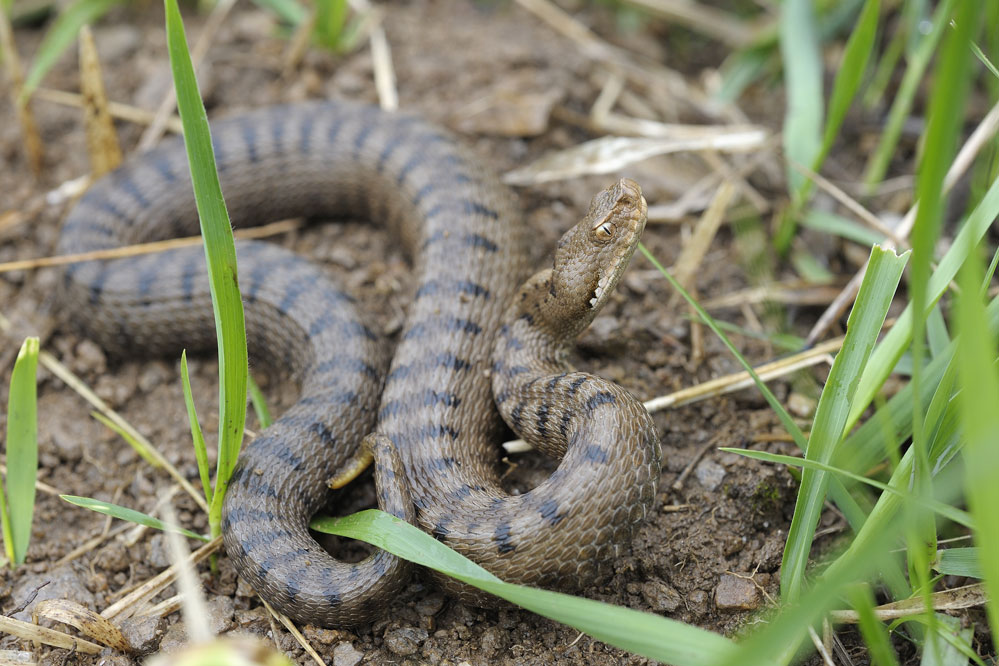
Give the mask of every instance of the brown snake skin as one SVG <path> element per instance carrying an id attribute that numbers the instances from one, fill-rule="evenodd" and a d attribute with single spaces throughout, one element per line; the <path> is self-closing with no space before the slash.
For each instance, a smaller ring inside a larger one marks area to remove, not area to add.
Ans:
<path id="1" fill-rule="evenodd" d="M 335 561 L 308 535 L 307 523 L 328 497 L 325 482 L 345 465 L 367 433 L 374 453 L 380 507 L 426 530 L 507 581 L 577 590 L 606 574 L 653 501 L 660 468 L 660 442 L 649 414 L 631 395 L 613 384 L 567 367 L 564 348 L 589 324 L 618 281 L 644 227 L 646 207 L 638 186 L 626 179 L 596 197 L 586 218 L 559 241 L 554 270 L 543 271 L 525 283 L 528 234 L 511 192 L 446 133 L 410 115 L 388 114 L 365 106 L 327 102 L 268 108 L 213 123 L 213 139 L 222 185 L 234 225 L 246 226 L 289 217 L 347 216 L 383 221 L 412 258 L 414 291 L 406 323 L 388 370 L 384 345 L 346 296 L 317 267 L 281 248 L 258 242 L 236 243 L 252 363 L 291 369 L 303 388 L 299 402 L 243 450 L 224 502 L 223 529 L 226 549 L 240 574 L 270 603 L 296 620 L 325 625 L 356 625 L 376 617 L 408 580 L 407 564 L 381 551 L 354 565 Z M 65 272 L 64 306 L 83 331 L 112 352 L 179 355 L 181 348 L 213 348 L 214 324 L 201 247 L 192 247 L 147 256 L 73 265 Z M 60 253 L 81 252 L 199 232 L 184 147 L 176 138 L 133 160 L 94 185 L 68 216 L 60 242 Z M 505 418 L 516 433 L 562 461 L 550 479 L 523 495 L 511 496 L 499 487 L 496 443 L 502 431 L 492 392 Z M 447 590 L 475 604 L 485 601 L 468 587 L 444 581 Z"/>

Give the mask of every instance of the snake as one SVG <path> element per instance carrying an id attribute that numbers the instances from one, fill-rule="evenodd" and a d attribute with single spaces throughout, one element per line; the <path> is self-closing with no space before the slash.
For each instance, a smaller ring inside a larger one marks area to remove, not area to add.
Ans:
<path id="1" fill-rule="evenodd" d="M 382 223 L 412 262 L 412 286 L 406 321 L 391 355 L 383 335 L 323 268 L 284 248 L 261 241 L 236 241 L 251 364 L 290 372 L 302 389 L 296 403 L 242 449 L 224 497 L 222 523 L 224 546 L 238 573 L 265 600 L 296 621 L 328 626 L 357 626 L 380 616 L 412 577 L 409 564 L 380 549 L 358 563 L 333 558 L 309 533 L 309 520 L 329 499 L 328 481 L 367 452 L 374 460 L 378 507 L 419 527 L 506 581 L 576 591 L 606 577 L 654 502 L 662 456 L 657 428 L 642 404 L 620 386 L 570 367 L 566 351 L 612 294 L 645 226 L 647 207 L 638 184 L 624 178 L 595 197 L 586 216 L 559 240 L 552 267 L 529 277 L 530 234 L 514 194 L 454 136 L 415 115 L 388 112 L 353 102 L 315 101 L 253 110 L 212 122 L 212 140 L 219 177 L 233 226 L 242 227 L 293 217 L 365 219 Z M 191 245 L 153 254 L 71 264 L 64 273 L 60 307 L 81 333 L 116 355 L 179 355 L 182 349 L 209 349 L 215 346 L 214 317 L 202 249 Z M 131 159 L 93 184 L 68 214 L 57 245 L 60 253 L 88 252 L 199 233 L 198 219 L 183 140 L 176 136 Z M 520 495 L 504 491 L 497 467 L 504 420 L 512 430 L 560 463 L 548 479 Z M 486 605 L 485 594 L 440 576 L 446 591 L 464 601 Z"/>

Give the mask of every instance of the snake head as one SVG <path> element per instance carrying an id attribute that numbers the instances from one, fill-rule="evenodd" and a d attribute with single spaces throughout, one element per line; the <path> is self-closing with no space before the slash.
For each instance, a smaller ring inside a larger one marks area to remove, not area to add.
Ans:
<path id="1" fill-rule="evenodd" d="M 647 204 L 637 183 L 625 178 L 595 196 L 585 217 L 562 237 L 556 250 L 552 282 L 552 295 L 565 307 L 577 311 L 588 311 L 590 320 L 601 309 L 618 283 L 638 244 L 647 219 Z"/>

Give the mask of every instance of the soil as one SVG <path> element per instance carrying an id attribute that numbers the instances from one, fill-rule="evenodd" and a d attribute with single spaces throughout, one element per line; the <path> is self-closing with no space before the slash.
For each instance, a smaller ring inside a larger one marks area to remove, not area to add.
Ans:
<path id="1" fill-rule="evenodd" d="M 591 598 L 655 613 L 729 635 L 738 633 L 778 591 L 781 554 L 794 503 L 796 483 L 786 470 L 715 450 L 720 446 L 761 448 L 790 454 L 777 418 L 752 390 L 654 414 L 663 437 L 664 465 L 654 510 L 609 581 L 586 592 Z M 396 71 L 401 106 L 454 130 L 500 173 L 595 136 L 575 119 L 588 112 L 602 86 L 606 70 L 583 55 L 579 47 L 515 4 L 417 1 L 386 7 L 384 22 Z M 416 579 L 378 622 L 352 630 L 303 629 L 327 663 L 380 663 L 637 664 L 648 662 L 524 610 L 478 610 L 447 599 L 427 581 Z M 5 400 L 13 354 L 24 334 L 41 334 L 44 347 L 81 377 L 195 482 L 198 477 L 182 395 L 178 359 L 134 358 L 102 350 L 64 324 L 51 306 L 58 270 L 43 270 L 0 274 L 0 310 L 14 325 L 1 355 L 0 398 Z M 610 305 L 581 339 L 573 360 L 578 366 L 614 380 L 646 400 L 740 369 L 721 344 L 708 333 L 697 343 L 685 308 L 671 301 L 671 289 L 638 257 Z M 368 48 L 343 56 L 311 48 L 300 66 L 286 74 L 282 58 L 290 42 L 276 31 L 274 18 L 253 5 L 240 4 L 219 29 L 199 75 L 210 117 L 269 104 L 325 96 L 377 102 Z M 40 492 L 28 562 L 13 572 L 0 569 L 0 605 L 8 613 L 42 582 L 52 581 L 38 596 L 65 596 L 99 611 L 168 565 L 162 536 L 148 529 L 109 536 L 68 562 L 62 559 L 82 543 L 107 533 L 109 520 Z M 87 403 L 59 380 L 40 368 L 40 480 L 60 493 L 94 497 L 150 512 L 173 482 L 90 416 Z M 313 257 L 351 287 L 385 330 L 397 333 L 409 293 L 407 262 L 383 230 L 361 223 L 329 223 L 279 236 L 275 241 Z M 27 167 L 13 105 L 0 103 L 0 211 L 27 210 L 45 193 L 90 171 L 80 110 L 37 100 L 33 105 L 46 149 L 43 173 L 35 180 Z M 170 86 L 161 6 L 156 2 L 115 9 L 94 27 L 110 99 L 153 110 Z M 690 185 L 690 161 L 680 157 L 648 161 L 607 176 L 591 176 L 519 189 L 527 222 L 537 235 L 534 262 L 543 267 L 559 235 L 579 218 L 592 195 L 621 175 L 641 181 L 651 204 L 668 203 Z M 218 577 L 201 570 L 216 629 L 254 633 L 272 640 L 301 665 L 312 661 L 286 631 L 273 623 L 222 556 Z M 695 83 L 702 67 L 717 67 L 709 44 L 691 35 L 641 29 L 619 33 L 611 13 L 587 5 L 577 16 L 605 38 L 669 62 Z M 723 228 L 696 275 L 695 289 L 705 301 L 754 284 L 730 229 Z M 19 224 L 0 230 L 0 261 L 51 255 L 68 205 L 46 205 Z M 205 433 L 217 428 L 217 364 L 211 355 L 191 358 L 191 374 Z M 476 115 L 476 106 L 508 98 L 540 105 L 540 126 L 523 128 Z M 667 267 L 675 261 L 689 234 L 690 224 L 649 224 L 643 241 Z M 532 453 L 509 460 L 511 488 L 529 488 L 553 469 L 553 463 Z M 296 392 L 282 377 L 255 372 L 276 412 L 294 402 Z M 149 649 L 174 647 L 184 640 L 178 612 L 155 624 Z M 76 56 L 70 51 L 44 81 L 49 88 L 78 90 Z M 207 531 L 206 518 L 183 492 L 173 498 L 181 523 L 194 530 Z M 370 478 L 337 502 L 339 514 L 374 505 Z M 736 335 L 741 350 L 754 364 L 771 360 L 779 353 L 766 343 Z M 712 122 L 678 100 L 658 110 L 660 118 L 695 123 Z M 47 26 L 18 28 L 17 47 L 29 63 Z M 120 121 L 117 126 L 125 153 L 133 150 L 143 127 Z M 752 116 L 765 124 L 781 117 L 779 100 L 762 101 Z M 739 326 L 754 326 L 749 308 L 728 308 L 715 313 Z M 185 6 L 189 41 L 194 43 L 206 17 Z M 65 664 L 66 650 L 44 648 L 36 651 L 41 664 Z M 802 307 L 793 312 L 794 327 L 804 332 L 819 310 Z M 822 532 L 834 536 L 843 522 L 832 512 L 823 517 Z M 759 190 L 768 196 L 782 185 L 757 175 Z M 792 391 L 788 381 L 773 384 L 782 400 Z M 106 658 L 77 655 L 74 662 L 92 665 Z M 15 647 L 19 642 L 6 636 L 0 647 Z M 118 653 L 111 659 L 122 664 L 133 660 Z"/>

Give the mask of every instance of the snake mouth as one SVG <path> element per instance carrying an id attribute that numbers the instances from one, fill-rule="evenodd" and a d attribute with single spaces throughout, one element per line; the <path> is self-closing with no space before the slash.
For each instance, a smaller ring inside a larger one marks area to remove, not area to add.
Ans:
<path id="1" fill-rule="evenodd" d="M 609 214 L 601 221 L 605 224 L 609 222 L 619 229 L 611 254 L 604 263 L 589 301 L 590 309 L 599 310 L 616 286 L 636 249 L 647 220 L 647 203 L 638 184 L 630 179 L 622 178 L 609 192 L 613 198 L 614 203 Z"/>

